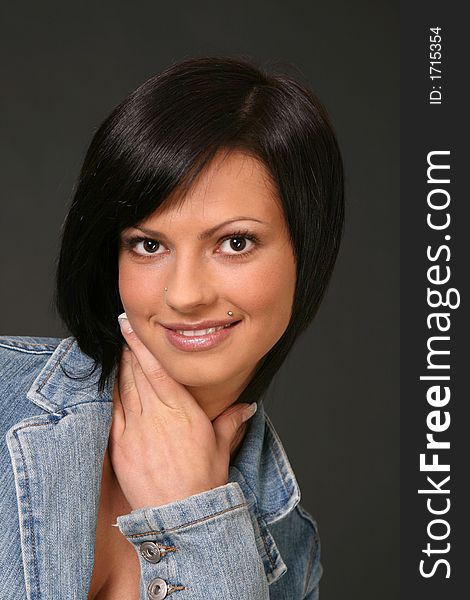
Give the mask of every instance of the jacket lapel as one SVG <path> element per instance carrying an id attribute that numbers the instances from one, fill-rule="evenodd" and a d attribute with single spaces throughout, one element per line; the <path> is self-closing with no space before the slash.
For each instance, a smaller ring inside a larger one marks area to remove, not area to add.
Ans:
<path id="1" fill-rule="evenodd" d="M 46 414 L 25 419 L 9 430 L 7 441 L 12 459 L 16 483 L 22 549 L 27 595 L 30 600 L 56 600 L 61 597 L 86 598 L 93 568 L 95 536 L 102 467 L 111 421 L 111 395 L 109 387 L 102 396 L 97 396 L 96 385 L 86 387 L 83 381 L 69 379 L 62 371 L 61 366 L 77 375 L 77 368 L 93 366 L 90 358 L 85 359 L 71 337 L 61 342 L 29 390 L 28 398 L 46 410 Z"/>
<path id="2" fill-rule="evenodd" d="M 300 490 L 293 471 L 281 442 L 262 404 L 249 422 L 243 443 L 230 468 L 229 480 L 238 482 L 244 494 L 249 508 L 259 554 L 263 562 L 268 584 L 274 583 L 287 571 L 287 567 L 279 551 L 274 538 L 269 529 L 269 525 L 286 517 L 300 501 Z"/>

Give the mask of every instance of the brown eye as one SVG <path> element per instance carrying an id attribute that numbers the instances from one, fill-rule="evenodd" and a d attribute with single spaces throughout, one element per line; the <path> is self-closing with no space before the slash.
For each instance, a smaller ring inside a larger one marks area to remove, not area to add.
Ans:
<path id="1" fill-rule="evenodd" d="M 248 231 L 238 231 L 225 236 L 220 243 L 220 249 L 222 254 L 229 259 L 239 259 L 247 257 L 260 245 L 260 240 L 255 234 Z"/>
<path id="2" fill-rule="evenodd" d="M 234 256 L 247 254 L 255 246 L 255 242 L 246 236 L 237 234 L 225 238 L 221 245 L 221 248 L 224 254 L 228 256 Z M 249 246 L 247 250 L 247 243 Z"/>
<path id="3" fill-rule="evenodd" d="M 161 243 L 153 239 L 137 236 L 124 240 L 124 245 L 131 253 L 136 254 L 143 258 L 153 258 L 154 255 L 164 254 L 165 248 Z"/>
<path id="4" fill-rule="evenodd" d="M 157 249 L 158 251 L 159 243 L 153 240 L 146 240 L 142 242 L 145 252 L 152 253 L 156 252 Z"/>
<path id="5" fill-rule="evenodd" d="M 241 251 L 245 249 L 246 245 L 246 238 L 245 238 L 241 236 L 236 236 L 238 237 L 232 237 L 230 240 L 230 246 L 233 250 L 237 251 Z"/>

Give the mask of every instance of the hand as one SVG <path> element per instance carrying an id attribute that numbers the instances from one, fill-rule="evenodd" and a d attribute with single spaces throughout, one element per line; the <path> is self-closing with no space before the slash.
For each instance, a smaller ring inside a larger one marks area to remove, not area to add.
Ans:
<path id="1" fill-rule="evenodd" d="M 187 389 L 170 377 L 159 362 L 131 330 L 125 318 L 120 326 L 129 349 L 123 349 L 118 376 L 113 391 L 113 415 L 109 441 L 109 454 L 113 468 L 123 493 L 133 510 L 143 507 L 163 505 L 223 485 L 227 483 L 231 448 L 238 438 L 243 425 L 255 412 L 256 405 L 234 404 L 212 422 Z"/>

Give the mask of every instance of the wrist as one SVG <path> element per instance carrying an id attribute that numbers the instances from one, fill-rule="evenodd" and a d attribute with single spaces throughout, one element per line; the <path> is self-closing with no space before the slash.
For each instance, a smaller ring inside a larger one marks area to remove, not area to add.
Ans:
<path id="1" fill-rule="evenodd" d="M 139 496 L 139 498 L 136 498 L 129 502 L 132 512 L 142 509 L 151 508 L 157 508 L 177 502 L 183 501 L 189 498 L 215 489 L 223 486 L 228 483 L 228 476 L 222 480 L 221 480 L 190 488 L 187 488 L 179 491 L 174 489 L 168 490 L 168 493 L 159 493 L 158 495 L 150 494 L 146 497 Z"/>

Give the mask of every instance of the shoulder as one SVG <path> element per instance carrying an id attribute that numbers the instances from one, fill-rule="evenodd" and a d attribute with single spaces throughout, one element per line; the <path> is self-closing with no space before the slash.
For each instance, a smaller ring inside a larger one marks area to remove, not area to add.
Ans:
<path id="1" fill-rule="evenodd" d="M 14 461 L 8 447 L 9 439 L 8 432 L 13 431 L 25 419 L 30 419 L 44 414 L 44 410 L 29 400 L 27 394 L 33 383 L 61 341 L 59 338 L 20 336 L 0 336 L 0 448 L 1 482 L 0 513 L 2 517 L 2 526 L 0 546 L 0 566 L 9 565 L 8 574 L 4 568 L 0 576 L 0 587 L 7 587 L 10 591 L 9 598 L 22 598 L 27 596 L 24 587 L 23 569 L 21 555 L 22 538 L 18 525 L 19 520 L 17 504 L 20 500 L 17 491 L 23 490 L 22 502 L 26 506 L 29 498 L 21 485 L 16 489 L 16 482 L 22 477 L 21 473 L 15 475 L 15 466 L 23 463 Z M 0 598 L 7 597 L 0 592 Z"/>
<path id="2" fill-rule="evenodd" d="M 317 524 L 313 517 L 298 503 L 295 508 L 283 519 L 272 524 L 269 527 L 277 544 L 288 570 L 274 585 L 285 588 L 286 593 L 285 597 L 289 597 L 288 592 L 294 581 L 297 587 L 302 581 L 302 592 L 305 596 L 318 586 L 322 573 L 322 567 L 320 561 L 320 541 Z"/>
<path id="3" fill-rule="evenodd" d="M 5 413 L 22 412 L 21 405 L 32 405 L 26 399 L 26 395 L 35 379 L 62 340 L 61 338 L 18 336 L 0 336 L 0 406 L 3 422 L 5 418 Z"/>
<path id="4" fill-rule="evenodd" d="M 49 354 L 53 352 L 63 338 L 45 337 L 19 336 L 0 336 L 0 352 L 9 351 L 18 352 L 24 354 Z"/>
<path id="5" fill-rule="evenodd" d="M 16 383 L 22 380 L 29 381 L 30 377 L 40 368 L 44 365 L 62 340 L 61 338 L 18 336 L 0 336 L 0 367 L 2 375 L 0 382 L 0 388 L 11 385 L 14 381 Z"/>
<path id="6" fill-rule="evenodd" d="M 2 360 L 8 357 L 14 359 L 13 353 L 18 353 L 19 355 L 23 355 L 27 354 L 34 355 L 52 354 L 63 338 L 43 337 L 21 336 L 0 336 L 0 355 Z"/>

